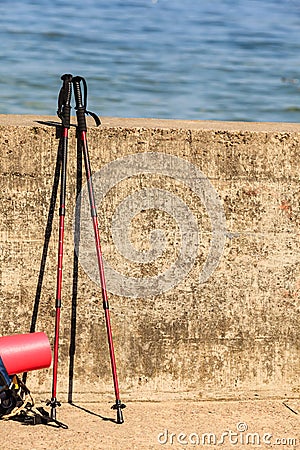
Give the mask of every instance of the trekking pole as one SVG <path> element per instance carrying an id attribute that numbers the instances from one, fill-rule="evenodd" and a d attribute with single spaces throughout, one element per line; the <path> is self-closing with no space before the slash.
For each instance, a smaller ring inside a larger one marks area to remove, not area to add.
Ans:
<path id="1" fill-rule="evenodd" d="M 96 206 L 93 186 L 91 169 L 88 150 L 87 137 L 87 128 L 85 114 L 91 115 L 95 120 L 97 126 L 100 125 L 100 121 L 97 115 L 86 110 L 87 94 L 87 87 L 85 79 L 79 76 L 72 78 L 75 98 L 77 121 L 78 122 L 77 131 L 78 132 L 77 137 L 79 140 L 83 152 L 86 175 L 91 214 L 93 225 L 98 264 L 104 310 L 110 357 L 113 379 L 116 403 L 111 408 L 117 411 L 117 423 L 120 424 L 124 422 L 122 410 L 126 406 L 121 402 L 120 397 L 114 350 L 110 318 L 108 297 L 107 294 L 102 253 L 101 249 Z M 81 82 L 83 83 L 84 91 L 84 98 L 82 98 L 81 86 Z"/>
<path id="2" fill-rule="evenodd" d="M 57 384 L 58 362 L 59 340 L 60 315 L 61 307 L 62 276 L 63 264 L 64 225 L 65 209 L 66 179 L 67 160 L 68 140 L 68 133 L 70 126 L 70 115 L 71 107 L 70 105 L 72 89 L 72 75 L 66 74 L 61 77 L 63 84 L 59 93 L 58 102 L 58 109 L 57 113 L 62 122 L 62 132 L 60 141 L 61 151 L 61 186 L 60 197 L 59 220 L 59 237 L 58 252 L 57 275 L 56 300 L 55 332 L 54 341 L 53 369 L 52 398 L 47 404 L 51 406 L 51 418 L 56 420 L 56 408 L 61 405 L 57 398 Z"/>

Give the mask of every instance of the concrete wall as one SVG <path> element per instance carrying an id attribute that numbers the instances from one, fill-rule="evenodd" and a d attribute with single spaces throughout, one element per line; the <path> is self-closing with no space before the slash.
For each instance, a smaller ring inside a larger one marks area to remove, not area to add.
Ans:
<path id="1" fill-rule="evenodd" d="M 92 121 L 88 133 L 90 157 L 93 172 L 100 172 L 100 178 L 95 179 L 97 196 L 101 196 L 101 175 L 107 195 L 98 203 L 103 252 L 106 260 L 114 270 L 115 279 L 108 279 L 112 326 L 122 399 L 211 398 L 299 397 L 300 354 L 299 311 L 300 276 L 299 223 L 300 126 L 291 124 L 228 123 L 104 118 L 101 128 L 94 128 Z M 0 335 L 44 330 L 53 344 L 54 327 L 58 228 L 57 167 L 59 120 L 53 117 L 0 116 L 1 161 L 0 260 Z M 92 247 L 89 231 L 82 230 L 81 241 L 82 262 L 74 259 L 73 229 L 76 194 L 81 188 L 77 170 L 75 127 L 70 130 L 62 312 L 61 326 L 59 380 L 59 399 L 89 399 L 113 397 L 113 392 L 100 289 L 94 278 Z M 51 369 L 30 373 L 27 384 L 43 397 L 50 396 Z M 149 286 L 141 284 L 136 298 L 130 294 L 126 282 L 134 277 L 143 282 L 149 277 Z M 180 257 L 182 247 L 189 257 L 166 278 L 161 277 Z M 127 208 L 119 209 L 119 217 L 113 213 L 128 197 L 132 220 Z M 80 218 L 89 220 L 88 211 L 83 208 Z M 157 154 L 157 172 L 153 166 L 153 152 Z M 134 197 L 137 190 L 142 190 L 142 198 Z M 160 191 L 165 205 L 156 198 Z M 189 227 L 188 213 L 194 217 Z M 115 231 L 110 225 L 115 220 Z"/>

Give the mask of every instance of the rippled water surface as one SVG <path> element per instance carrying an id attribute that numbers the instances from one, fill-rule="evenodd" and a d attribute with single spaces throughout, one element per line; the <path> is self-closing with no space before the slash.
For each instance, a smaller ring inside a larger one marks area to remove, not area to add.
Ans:
<path id="1" fill-rule="evenodd" d="M 300 121 L 300 2 L 296 0 L 135 0 L 126 1 L 78 0 L 35 0 L 12 1 L 0 1 L 1 23 L 0 31 L 1 53 L 0 79 L 2 99 L 0 113 L 25 114 L 55 114 L 61 73 L 72 73 L 86 77 L 89 87 L 89 108 L 104 116 L 140 117 L 264 121 Z"/>

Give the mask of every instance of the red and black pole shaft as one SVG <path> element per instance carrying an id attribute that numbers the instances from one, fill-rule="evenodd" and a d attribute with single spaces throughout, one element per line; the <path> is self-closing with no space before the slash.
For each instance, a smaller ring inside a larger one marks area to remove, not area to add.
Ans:
<path id="1" fill-rule="evenodd" d="M 59 344 L 60 313 L 61 309 L 62 276 L 63 268 L 64 225 L 65 211 L 66 184 L 67 162 L 68 140 L 68 133 L 70 126 L 70 117 L 71 105 L 70 107 L 72 88 L 72 75 L 66 74 L 61 77 L 63 81 L 63 85 L 60 91 L 58 101 L 58 109 L 57 113 L 62 121 L 62 132 L 60 141 L 61 155 L 61 166 L 60 181 L 61 185 L 59 215 L 59 239 L 58 250 L 57 273 L 56 300 L 55 309 L 56 307 L 55 324 L 54 346 L 53 363 L 53 371 L 52 394 L 51 402 L 47 403 L 51 406 L 51 418 L 56 420 L 56 407 L 61 405 L 60 404 L 57 399 L 57 382 L 58 366 Z"/>
<path id="2" fill-rule="evenodd" d="M 104 271 L 104 267 L 101 247 L 96 205 L 92 180 L 92 175 L 88 150 L 87 137 L 86 113 L 92 115 L 96 121 L 96 125 L 100 124 L 99 118 L 92 113 L 86 111 L 86 106 L 87 88 L 84 78 L 77 76 L 72 79 L 75 98 L 77 120 L 78 124 L 78 137 L 83 153 L 86 175 L 91 214 L 93 225 L 96 249 L 99 272 L 104 310 L 110 357 L 113 379 L 116 403 L 111 407 L 117 411 L 117 423 L 121 424 L 124 422 L 122 410 L 125 406 L 120 399 L 118 380 L 115 357 L 109 310 L 109 306 Z M 82 97 L 81 86 L 81 82 L 83 82 L 84 90 L 84 100 Z"/>

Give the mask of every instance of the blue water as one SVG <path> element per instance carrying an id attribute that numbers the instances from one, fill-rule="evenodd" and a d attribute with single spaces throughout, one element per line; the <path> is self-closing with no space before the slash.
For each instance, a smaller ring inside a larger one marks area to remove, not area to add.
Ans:
<path id="1" fill-rule="evenodd" d="M 300 122 L 300 0 L 131 0 L 127 1 L 79 0 L 0 0 L 1 25 L 0 30 L 1 53 L 0 82 L 2 99 L 0 113 L 23 114 L 55 114 L 57 94 L 61 84 L 60 77 L 64 72 L 85 76 L 89 87 L 89 108 L 104 116 L 261 121 Z"/>

